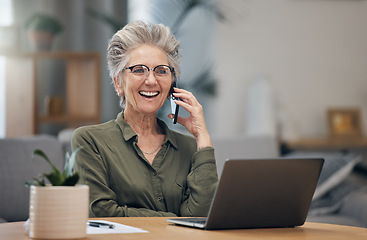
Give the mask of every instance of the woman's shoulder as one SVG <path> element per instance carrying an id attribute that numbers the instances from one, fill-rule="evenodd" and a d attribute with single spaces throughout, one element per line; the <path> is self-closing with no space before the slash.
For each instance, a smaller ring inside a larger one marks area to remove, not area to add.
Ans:
<path id="1" fill-rule="evenodd" d="M 187 141 L 191 142 L 195 142 L 195 138 L 191 135 L 179 132 L 172 130 L 170 130 L 177 140 Z"/>
<path id="2" fill-rule="evenodd" d="M 179 132 L 175 130 L 169 128 L 165 122 L 158 118 L 158 123 L 160 126 L 165 132 L 167 140 L 171 142 L 175 147 L 182 146 L 182 145 L 191 146 L 196 148 L 196 141 L 194 137 L 188 133 L 186 134 L 182 132 Z"/>
<path id="3" fill-rule="evenodd" d="M 177 145 L 178 146 L 182 149 L 189 148 L 187 149 L 195 150 L 197 145 L 196 142 L 195 138 L 191 135 L 186 134 L 182 133 L 172 130 L 170 130 L 172 135 L 173 135 L 173 140 L 174 138 Z"/>
<path id="4" fill-rule="evenodd" d="M 74 137 L 78 136 L 95 135 L 99 135 L 103 134 L 104 135 L 109 133 L 107 132 L 111 132 L 116 130 L 116 127 L 113 119 L 109 121 L 104 123 L 92 125 L 82 126 L 76 129 L 74 133 Z"/>

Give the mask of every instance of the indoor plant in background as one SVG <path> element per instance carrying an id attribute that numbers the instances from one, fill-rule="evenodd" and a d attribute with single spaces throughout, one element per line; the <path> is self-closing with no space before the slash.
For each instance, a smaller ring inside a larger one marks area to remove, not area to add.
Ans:
<path id="1" fill-rule="evenodd" d="M 26 183 L 30 188 L 29 224 L 28 229 L 30 238 L 53 239 L 65 239 L 82 238 L 86 236 L 86 224 L 88 219 L 89 189 L 88 185 L 78 185 L 79 175 L 73 169 L 76 155 L 79 149 L 74 150 L 71 155 L 67 152 L 65 158 L 65 166 L 63 172 L 59 171 L 41 149 L 34 150 L 33 159 L 38 156 L 46 160 L 50 165 L 52 169 L 50 173 L 42 175 Z M 50 183 L 46 184 L 45 179 Z"/>
<path id="2" fill-rule="evenodd" d="M 50 50 L 55 36 L 62 32 L 63 27 L 60 21 L 52 16 L 41 13 L 36 13 L 26 20 L 24 27 L 26 29 L 30 45 L 33 50 Z"/>

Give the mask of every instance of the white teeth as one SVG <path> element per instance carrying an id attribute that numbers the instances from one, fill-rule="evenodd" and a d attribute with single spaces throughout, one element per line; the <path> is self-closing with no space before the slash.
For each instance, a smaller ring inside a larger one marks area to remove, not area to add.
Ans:
<path id="1" fill-rule="evenodd" d="M 141 91 L 140 94 L 146 96 L 150 97 L 158 95 L 159 92 L 151 92 Z"/>

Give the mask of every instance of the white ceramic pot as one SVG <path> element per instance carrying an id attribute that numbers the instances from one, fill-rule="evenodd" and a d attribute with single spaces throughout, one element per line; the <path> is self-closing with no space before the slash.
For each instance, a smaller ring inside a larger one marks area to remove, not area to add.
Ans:
<path id="1" fill-rule="evenodd" d="M 44 187 L 36 186 L 31 186 L 30 191 L 29 227 L 29 237 L 43 239 L 73 239 L 86 237 L 86 223 L 88 219 L 89 191 L 89 187 L 86 185 L 78 185 L 74 186 L 48 186 Z"/>

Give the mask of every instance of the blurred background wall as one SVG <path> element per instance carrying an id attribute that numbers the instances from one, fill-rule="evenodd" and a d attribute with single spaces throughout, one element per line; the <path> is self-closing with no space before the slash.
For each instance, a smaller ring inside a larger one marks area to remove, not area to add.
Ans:
<path id="1" fill-rule="evenodd" d="M 291 139 L 302 137 L 314 137 L 327 136 L 327 125 L 326 112 L 329 107 L 355 107 L 361 109 L 364 133 L 367 134 L 367 26 L 367 1 L 361 0 L 255 0 L 220 0 L 219 4 L 236 6 L 239 11 L 232 15 L 230 23 L 218 25 L 216 54 L 218 78 L 220 82 L 219 93 L 216 99 L 215 133 L 219 135 L 230 135 L 247 132 L 246 124 L 252 109 L 246 105 L 249 90 L 259 78 L 265 78 L 272 89 L 275 113 L 273 119 L 276 123 L 276 128 L 282 138 Z M 256 99 L 257 104 L 264 104 L 260 99 Z"/>
<path id="2" fill-rule="evenodd" d="M 253 134 L 268 134 L 291 140 L 296 138 L 327 136 L 328 132 L 326 113 L 328 108 L 354 107 L 361 110 L 363 132 L 367 133 L 367 50 L 365 46 L 367 42 L 367 1 L 363 0 L 212 0 L 205 1 L 133 0 L 128 1 L 116 0 L 6 0 L 12 2 L 14 24 L 21 28 L 27 18 L 36 12 L 44 12 L 53 15 L 61 20 L 65 27 L 64 32 L 58 36 L 53 46 L 53 51 L 98 51 L 101 56 L 101 118 L 103 122 L 114 118 L 119 111 L 118 100 L 108 75 L 105 57 L 108 41 L 116 30 L 116 23 L 122 26 L 129 21 L 141 19 L 156 23 L 162 22 L 170 27 L 182 43 L 182 67 L 183 73 L 179 85 L 193 91 L 204 107 L 206 118 L 210 133 L 214 136 L 227 136 Z M 42 76 L 46 78 L 64 78 L 59 68 L 45 62 Z M 24 31 L 20 35 L 20 50 L 28 52 L 29 48 Z M 54 85 L 41 91 L 60 91 L 60 86 Z M 114 20 L 115 25 L 110 23 L 95 13 L 105 15 Z M 193 2 L 199 5 L 188 10 L 186 5 Z M 165 107 L 161 116 L 165 117 L 169 110 Z M 186 8 L 186 14 L 182 15 Z"/>

